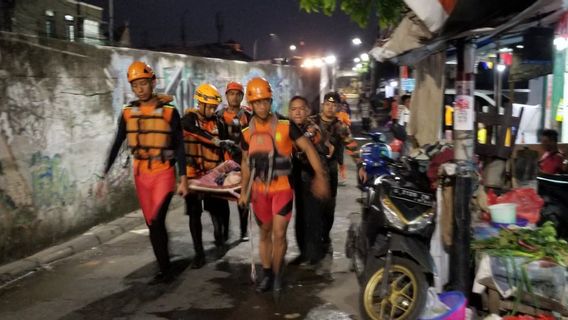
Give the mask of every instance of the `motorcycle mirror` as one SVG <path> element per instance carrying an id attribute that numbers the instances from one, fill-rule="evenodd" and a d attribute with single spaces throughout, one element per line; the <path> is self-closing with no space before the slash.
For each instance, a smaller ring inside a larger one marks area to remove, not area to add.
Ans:
<path id="1" fill-rule="evenodd" d="M 371 138 L 374 142 L 381 143 L 386 143 L 386 137 L 384 133 L 377 131 L 373 132 L 371 132 L 365 133 L 363 134 Z"/>

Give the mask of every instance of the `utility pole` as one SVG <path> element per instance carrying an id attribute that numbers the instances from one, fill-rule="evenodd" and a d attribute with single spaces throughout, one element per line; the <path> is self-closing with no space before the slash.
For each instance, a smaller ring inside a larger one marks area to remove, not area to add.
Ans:
<path id="1" fill-rule="evenodd" d="M 112 45 L 113 42 L 114 44 L 114 0 L 109 0 L 109 28 L 108 35 L 109 33 L 108 39 Z"/>
<path id="2" fill-rule="evenodd" d="M 188 11 L 187 9 L 182 15 L 180 23 L 180 32 L 182 48 L 186 46 L 185 25 L 185 15 Z"/>
<path id="3" fill-rule="evenodd" d="M 475 79 L 474 69 L 475 55 L 475 43 L 470 39 L 459 39 L 456 45 L 457 55 L 456 94 L 456 106 L 454 110 L 454 157 L 457 164 L 456 179 L 454 194 L 453 243 L 450 253 L 450 282 L 452 289 L 460 291 L 467 295 L 471 288 L 470 272 L 471 268 L 470 242 L 471 236 L 471 217 L 470 202 L 472 197 L 474 168 L 473 164 L 474 124 L 474 101 Z"/>
<path id="4" fill-rule="evenodd" d="M 224 24 L 222 19 L 221 12 L 217 12 L 215 18 L 216 22 L 217 38 L 217 43 L 220 44 L 222 40 L 222 35 L 224 27 Z"/>
<path id="5" fill-rule="evenodd" d="M 83 41 L 80 39 L 84 38 L 83 35 L 83 27 L 82 29 L 83 20 L 81 16 L 81 8 L 82 2 L 78 1 L 76 3 L 76 9 L 75 28 L 75 41 Z"/>

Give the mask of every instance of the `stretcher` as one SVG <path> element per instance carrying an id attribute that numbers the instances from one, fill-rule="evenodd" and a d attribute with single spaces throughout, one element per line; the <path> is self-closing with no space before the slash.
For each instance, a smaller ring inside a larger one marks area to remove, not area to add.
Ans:
<path id="1" fill-rule="evenodd" d="M 190 192 L 200 193 L 206 195 L 225 199 L 233 201 L 237 201 L 240 195 L 241 183 L 240 166 L 232 160 L 228 160 L 211 170 L 205 175 L 198 179 L 193 179 L 189 181 L 189 186 Z"/>
<path id="2" fill-rule="evenodd" d="M 241 180 L 240 165 L 231 160 L 228 160 L 215 168 L 199 179 L 194 179 L 190 180 L 189 185 L 190 192 L 195 192 L 214 197 L 226 199 L 232 201 L 236 201 L 240 198 Z M 252 183 L 252 178 L 248 185 L 248 189 L 244 190 L 247 201 L 248 215 L 248 224 L 250 239 L 250 254 L 251 272 L 250 276 L 253 283 L 256 283 L 256 270 L 254 256 L 255 254 L 253 240 L 253 211 L 250 205 L 250 198 Z M 250 177 L 255 177 L 255 168 L 252 168 Z"/>

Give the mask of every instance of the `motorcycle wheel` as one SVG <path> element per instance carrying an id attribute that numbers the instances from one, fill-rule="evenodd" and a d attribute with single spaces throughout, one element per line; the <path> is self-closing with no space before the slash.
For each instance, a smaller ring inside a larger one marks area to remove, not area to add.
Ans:
<path id="1" fill-rule="evenodd" d="M 359 299 L 362 319 L 377 320 L 410 320 L 417 319 L 423 310 L 426 303 L 428 283 L 425 275 L 418 265 L 411 260 L 399 257 L 393 257 L 389 278 L 388 291 L 387 296 L 382 299 L 378 297 L 378 292 L 384 271 L 384 263 L 378 259 L 367 259 L 372 261 L 368 261 L 366 268 L 366 281 L 361 288 L 360 298 Z"/>
<path id="2" fill-rule="evenodd" d="M 361 237 L 361 222 L 357 221 L 350 224 L 346 241 L 346 255 L 350 260 L 350 271 L 354 272 L 358 281 L 359 285 L 363 285 L 365 280 L 364 274 L 365 264 L 365 257 L 367 248 L 366 243 Z"/>

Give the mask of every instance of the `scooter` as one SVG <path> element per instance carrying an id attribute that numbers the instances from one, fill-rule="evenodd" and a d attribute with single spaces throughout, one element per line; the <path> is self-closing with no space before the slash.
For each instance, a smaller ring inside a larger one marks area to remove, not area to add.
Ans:
<path id="1" fill-rule="evenodd" d="M 537 177 L 538 194 L 544 199 L 545 203 L 540 213 L 541 217 L 537 224 L 540 226 L 547 221 L 552 221 L 556 228 L 559 237 L 568 240 L 568 174 L 557 174 L 555 175 L 540 173 Z"/>
<path id="2" fill-rule="evenodd" d="M 434 263 L 429 251 L 430 239 L 435 227 L 435 196 L 431 188 L 421 162 L 410 158 L 405 158 L 399 163 L 382 155 L 379 160 L 388 165 L 389 170 L 383 174 L 373 178 L 370 184 L 363 187 L 362 213 L 359 217 L 359 221 L 353 221 L 348 233 L 346 249 L 347 256 L 352 259 L 352 268 L 356 275 L 360 285 L 360 311 L 363 319 L 385 320 L 404 319 L 417 319 L 425 306 L 428 287 L 433 283 Z"/>
<path id="3" fill-rule="evenodd" d="M 377 177 L 385 174 L 389 174 L 390 170 L 385 159 L 392 159 L 392 151 L 390 146 L 386 143 L 385 134 L 380 132 L 372 132 L 366 134 L 372 141 L 361 146 L 360 151 L 361 158 L 365 169 L 367 172 L 368 177 Z"/>

